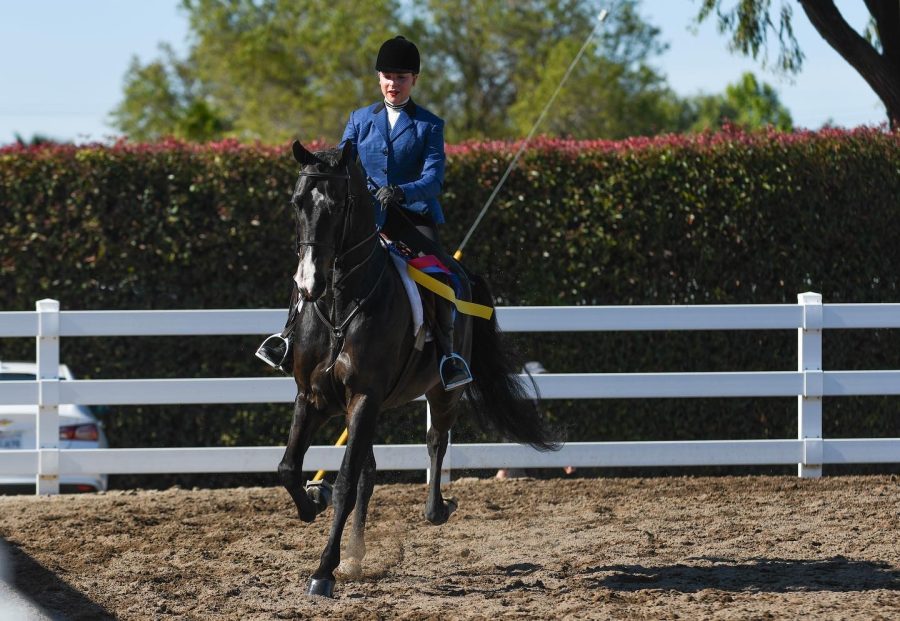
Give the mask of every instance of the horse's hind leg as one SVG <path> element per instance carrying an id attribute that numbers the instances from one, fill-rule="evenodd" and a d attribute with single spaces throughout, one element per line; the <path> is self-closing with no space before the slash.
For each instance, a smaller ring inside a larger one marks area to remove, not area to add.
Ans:
<path id="1" fill-rule="evenodd" d="M 426 394 L 431 408 L 431 416 L 432 424 L 427 433 L 426 442 L 431 462 L 430 466 L 432 475 L 425 507 L 425 517 L 431 523 L 437 525 L 444 524 L 457 507 L 456 500 L 450 499 L 445 503 L 440 488 L 440 475 L 442 463 L 447 449 L 449 438 L 449 431 L 456 419 L 456 413 L 454 407 L 456 399 L 444 391 L 442 387 L 438 385 Z"/>
<path id="2" fill-rule="evenodd" d="M 302 466 L 303 458 L 310 445 L 314 434 L 326 419 L 326 415 L 309 404 L 302 396 L 298 395 L 295 404 L 294 412 L 287 445 L 283 458 L 278 467 L 279 478 L 295 503 L 300 519 L 306 522 L 312 522 L 316 516 L 325 507 L 320 507 L 307 495 L 302 478 Z"/>
<path id="3" fill-rule="evenodd" d="M 320 559 L 320 564 L 310 580 L 308 591 L 309 595 L 320 595 L 331 597 L 335 580 L 334 572 L 340 561 L 340 544 L 346 521 L 357 500 L 357 486 L 363 469 L 372 450 L 372 446 L 380 403 L 364 395 L 359 395 L 350 401 L 349 412 L 349 436 L 346 450 L 334 488 L 333 503 L 334 515 L 328 541 Z"/>
<path id="4" fill-rule="evenodd" d="M 357 489 L 356 505 L 353 511 L 353 523 L 349 541 L 336 572 L 349 578 L 359 578 L 362 574 L 362 561 L 366 553 L 365 538 L 365 527 L 369 502 L 373 491 L 376 473 L 376 464 L 373 451 L 370 446 L 369 454 L 361 472 Z"/>

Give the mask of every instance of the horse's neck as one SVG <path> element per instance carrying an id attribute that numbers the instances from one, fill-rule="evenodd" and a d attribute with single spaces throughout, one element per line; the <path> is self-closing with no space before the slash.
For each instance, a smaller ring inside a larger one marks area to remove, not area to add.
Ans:
<path id="1" fill-rule="evenodd" d="M 376 233 L 374 216 L 365 200 L 355 206 L 349 222 L 347 235 L 342 252 L 348 253 L 346 257 L 334 271 L 330 280 L 329 288 L 338 306 L 343 306 L 356 297 L 364 296 L 371 286 L 372 272 L 381 265 L 378 250 L 379 241 Z"/>
<path id="2" fill-rule="evenodd" d="M 344 251 L 357 247 L 351 254 L 355 255 L 348 258 L 352 261 L 358 260 L 364 260 L 367 255 L 363 249 L 370 249 L 367 239 L 371 237 L 377 243 L 377 235 L 373 236 L 375 229 L 375 220 L 370 207 L 363 199 L 360 204 L 354 205 L 348 228 L 347 240 L 344 243 Z"/>
<path id="3" fill-rule="evenodd" d="M 360 178 L 354 178 L 352 182 L 355 186 L 353 204 L 350 222 L 350 227 L 351 231 L 350 236 L 356 239 L 356 244 L 374 231 L 376 226 L 376 219 L 373 207 L 373 199 L 368 190 L 367 183 Z"/>

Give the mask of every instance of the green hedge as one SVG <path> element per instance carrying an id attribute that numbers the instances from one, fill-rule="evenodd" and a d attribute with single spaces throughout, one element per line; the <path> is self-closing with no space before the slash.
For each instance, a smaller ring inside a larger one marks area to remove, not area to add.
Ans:
<path id="1" fill-rule="evenodd" d="M 827 302 L 899 302 L 900 134 L 861 129 L 782 134 L 737 132 L 610 142 L 535 141 L 528 149 L 465 250 L 465 261 L 491 278 L 500 305 L 795 303 L 799 291 L 819 291 Z M 150 145 L 6 147 L 0 151 L 0 310 L 32 310 L 36 299 L 54 297 L 67 309 L 180 309 L 285 307 L 294 265 L 292 216 L 288 202 L 297 170 L 286 147 L 247 146 L 229 142 L 202 146 L 168 142 Z M 796 366 L 796 334 L 785 332 L 630 333 L 525 335 L 512 338 L 527 359 L 539 359 L 550 372 L 793 370 Z M 568 427 L 570 440 L 766 438 L 796 436 L 796 404 L 793 398 L 547 402 L 554 421 Z M 265 376 L 267 371 L 253 356 L 257 337 L 63 339 L 62 357 L 80 377 Z M 267 445 L 285 442 L 291 407 L 278 406 L 118 407 L 104 415 L 112 442 L 118 446 Z M 443 202 L 450 221 L 440 233 L 448 248 L 459 242 L 500 177 L 518 144 L 472 143 L 450 147 Z M 894 331 L 826 333 L 825 369 L 900 368 L 900 347 Z M 826 400 L 826 436 L 897 436 L 896 401 L 887 398 Z M 379 441 L 421 441 L 425 430 L 396 423 L 422 407 L 387 415 Z M 0 342 L 0 359 L 32 359 L 32 341 L 6 338 Z M 467 442 L 479 434 L 465 424 L 455 438 Z M 336 421 L 316 441 L 328 442 L 340 425 Z"/>

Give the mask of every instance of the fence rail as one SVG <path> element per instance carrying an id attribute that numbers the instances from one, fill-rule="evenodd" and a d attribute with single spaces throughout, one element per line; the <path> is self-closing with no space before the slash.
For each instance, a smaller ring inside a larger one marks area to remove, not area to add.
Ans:
<path id="1" fill-rule="evenodd" d="M 900 462 L 900 439 L 822 439 L 822 397 L 900 394 L 900 370 L 830 371 L 822 370 L 822 332 L 826 329 L 900 328 L 900 304 L 822 304 L 820 294 L 803 293 L 795 305 L 602 306 L 587 307 L 509 307 L 497 309 L 498 321 L 506 332 L 652 331 L 661 330 L 798 330 L 798 371 L 792 372 L 648 373 L 596 373 L 542 374 L 534 377 L 543 399 L 567 399 L 739 397 L 798 397 L 798 439 L 665 442 L 571 442 L 557 453 L 539 453 L 527 447 L 508 444 L 451 444 L 445 463 L 444 478 L 452 468 L 553 467 L 562 466 L 596 467 L 797 464 L 799 477 L 821 477 L 823 464 Z M 293 402 L 296 388 L 291 378 L 220 378 L 81 380 L 58 381 L 59 343 L 61 337 L 270 334 L 281 328 L 284 310 L 73 311 L 60 311 L 57 300 L 40 300 L 34 312 L 0 312 L 0 338 L 36 337 L 38 380 L 3 382 L 0 405 L 37 405 L 37 444 L 33 450 L 0 450 L 0 474 L 35 475 L 38 493 L 58 493 L 58 474 L 102 473 L 125 474 L 274 471 L 283 451 L 283 447 L 251 447 L 63 450 L 58 448 L 58 405 L 64 403 L 91 405 Z M 374 449 L 379 470 L 428 470 L 425 444 L 378 446 Z M 309 448 L 305 468 L 337 470 L 344 448 L 317 446 Z"/>
<path id="2" fill-rule="evenodd" d="M 788 397 L 802 395 L 830 396 L 900 395 L 900 371 L 809 371 L 801 372 L 638 373 L 566 373 L 537 375 L 533 378 L 543 399 L 679 398 L 718 397 Z M 39 400 L 43 403 L 97 405 L 252 403 L 293 402 L 296 394 L 293 378 L 270 378 L 149 379 L 8 381 L 3 383 L 0 405 L 35 405 Z"/>

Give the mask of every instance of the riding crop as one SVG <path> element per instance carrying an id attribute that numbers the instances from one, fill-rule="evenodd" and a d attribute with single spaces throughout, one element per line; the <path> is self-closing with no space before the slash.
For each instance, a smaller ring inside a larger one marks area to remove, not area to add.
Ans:
<path id="1" fill-rule="evenodd" d="M 576 65 L 584 53 L 593 37 L 600 29 L 608 14 L 608 10 L 604 9 L 598 14 L 597 23 L 570 64 L 553 93 L 546 103 L 543 109 L 526 137 L 521 143 L 518 149 L 498 183 L 492 192 L 454 254 L 454 259 L 459 260 L 462 256 L 462 252 L 473 233 L 483 218 L 512 170 L 550 108 Z"/>

